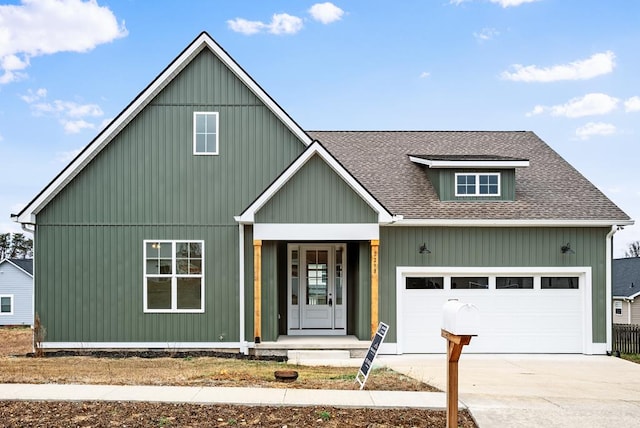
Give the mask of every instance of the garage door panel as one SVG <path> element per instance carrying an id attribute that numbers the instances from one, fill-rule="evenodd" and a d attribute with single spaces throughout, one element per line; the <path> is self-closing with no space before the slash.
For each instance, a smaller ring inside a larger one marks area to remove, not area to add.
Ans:
<path id="1" fill-rule="evenodd" d="M 465 303 L 471 303 L 478 307 L 480 314 L 480 322 L 477 335 L 466 348 L 464 352 L 490 353 L 583 353 L 584 333 L 584 285 L 577 289 L 497 289 L 493 288 L 478 290 L 434 290 L 430 289 L 406 290 L 403 285 L 402 308 L 402 344 L 400 350 L 404 353 L 446 353 L 446 341 L 441 337 L 442 309 L 447 300 L 455 298 Z"/>

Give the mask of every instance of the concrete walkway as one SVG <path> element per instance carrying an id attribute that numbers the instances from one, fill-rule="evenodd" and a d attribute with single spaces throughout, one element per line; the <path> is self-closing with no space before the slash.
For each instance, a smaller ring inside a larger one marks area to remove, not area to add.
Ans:
<path id="1" fill-rule="evenodd" d="M 459 363 L 459 399 L 467 406 L 480 428 L 503 427 L 601 427 L 638 426 L 640 422 L 640 365 L 614 357 L 575 355 L 485 355 L 463 354 Z M 446 389 L 446 357 L 442 355 L 403 356 L 379 356 L 378 363 L 442 389 Z"/>
<path id="2" fill-rule="evenodd" d="M 147 386 L 80 385 L 46 384 L 0 384 L 0 400 L 58 400 L 81 401 L 138 401 L 180 403 L 254 405 L 269 406 L 325 406 L 371 408 L 405 408 L 444 409 L 446 405 L 445 393 L 429 392 L 346 390 L 321 390 L 266 388 L 189 387 Z"/>
<path id="3" fill-rule="evenodd" d="M 463 355 L 460 360 L 459 386 L 461 409 L 467 407 L 481 428 L 556 427 L 598 427 L 637 426 L 640 422 L 640 365 L 614 357 L 573 355 Z M 286 405 L 299 406 L 312 405 L 346 407 L 407 408 L 446 409 L 446 393 L 387 391 L 305 390 L 301 389 L 192 387 L 31 384 L 0 384 L 0 400 L 72 400 L 141 401 L 183 403 L 259 405 Z M 376 366 L 385 366 L 444 390 L 446 382 L 446 356 L 442 355 L 378 356 Z M 300 361 L 301 364 L 318 363 L 353 366 L 355 372 L 361 363 L 361 359 L 350 360 Z"/>

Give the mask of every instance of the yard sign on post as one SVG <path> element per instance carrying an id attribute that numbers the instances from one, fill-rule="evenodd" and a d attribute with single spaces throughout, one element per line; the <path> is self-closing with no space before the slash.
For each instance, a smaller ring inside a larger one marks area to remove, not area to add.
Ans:
<path id="1" fill-rule="evenodd" d="M 363 389 L 373 364 L 373 362 L 386 335 L 389 326 L 382 322 L 380 322 L 364 360 L 356 377 L 356 381 L 360 384 L 360 389 Z"/>

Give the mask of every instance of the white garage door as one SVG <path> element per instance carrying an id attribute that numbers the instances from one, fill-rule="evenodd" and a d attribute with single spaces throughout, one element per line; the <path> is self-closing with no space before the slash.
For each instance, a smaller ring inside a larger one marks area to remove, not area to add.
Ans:
<path id="1" fill-rule="evenodd" d="M 583 353 L 585 349 L 586 315 L 584 297 L 590 285 L 590 279 L 586 271 L 548 270 L 519 271 L 512 269 L 505 271 L 460 269 L 456 271 L 413 268 L 399 268 L 398 281 L 398 353 L 446 353 L 446 341 L 441 337 L 442 307 L 448 299 L 457 299 L 464 303 L 474 304 L 480 311 L 480 323 L 477 336 L 463 352 L 488 353 Z"/>

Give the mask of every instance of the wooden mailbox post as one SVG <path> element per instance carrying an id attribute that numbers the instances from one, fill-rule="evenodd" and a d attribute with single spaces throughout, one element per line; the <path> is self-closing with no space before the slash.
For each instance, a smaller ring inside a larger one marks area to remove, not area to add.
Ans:
<path id="1" fill-rule="evenodd" d="M 446 428 L 458 428 L 458 363 L 464 346 L 469 344 L 473 336 L 477 336 L 478 320 L 478 309 L 473 305 L 460 303 L 456 300 L 450 300 L 443 306 L 443 327 L 441 331 L 441 336 L 447 340 L 447 421 Z"/>

